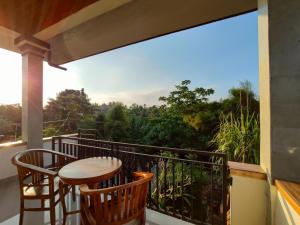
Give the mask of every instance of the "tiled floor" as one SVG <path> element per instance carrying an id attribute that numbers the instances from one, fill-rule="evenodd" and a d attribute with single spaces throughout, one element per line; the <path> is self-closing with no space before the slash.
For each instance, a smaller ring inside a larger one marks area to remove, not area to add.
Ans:
<path id="1" fill-rule="evenodd" d="M 19 189 L 18 182 L 16 178 L 13 179 L 9 179 L 5 181 L 0 181 L 0 225 L 19 225 Z M 146 214 L 147 220 L 146 225 L 187 225 L 190 224 L 172 217 L 161 214 L 151 210 L 147 210 Z M 48 211 L 44 212 L 25 212 L 24 221 L 23 225 L 50 225 L 50 216 Z M 68 209 L 72 210 L 79 209 L 79 196 L 77 193 L 77 199 L 74 203 L 68 195 L 67 198 L 67 205 Z M 68 216 L 67 225 L 80 225 L 79 214 L 76 215 Z M 56 209 L 56 223 L 57 225 L 61 224 L 62 217 L 62 213 L 61 209 L 60 204 L 57 204 Z M 38 206 L 39 202 L 29 201 L 31 207 L 37 204 Z"/>

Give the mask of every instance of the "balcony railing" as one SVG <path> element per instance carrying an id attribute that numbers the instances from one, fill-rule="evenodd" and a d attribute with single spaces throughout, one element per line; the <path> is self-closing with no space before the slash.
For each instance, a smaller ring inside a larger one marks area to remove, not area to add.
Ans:
<path id="1" fill-rule="evenodd" d="M 80 159 L 90 157 L 116 157 L 123 161 L 122 173 L 130 181 L 132 172 L 140 170 L 154 172 L 154 178 L 152 182 L 149 186 L 149 193 L 147 207 L 157 211 L 195 224 L 224 225 L 227 223 L 228 197 L 228 167 L 226 155 L 220 153 L 192 150 L 151 146 L 114 142 L 99 140 L 82 138 L 64 137 L 54 137 L 52 140 L 52 149 L 57 151 L 76 156 Z"/>

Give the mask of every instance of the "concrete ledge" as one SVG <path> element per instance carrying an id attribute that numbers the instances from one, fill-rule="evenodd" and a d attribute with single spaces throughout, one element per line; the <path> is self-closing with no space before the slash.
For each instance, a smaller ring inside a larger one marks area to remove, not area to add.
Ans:
<path id="1" fill-rule="evenodd" d="M 78 135 L 78 133 L 75 133 L 71 134 L 60 135 L 58 136 L 67 137 L 73 137 Z M 45 142 L 51 140 L 52 140 L 53 137 L 51 136 L 52 137 L 47 137 L 43 138 L 43 142 Z"/>
<path id="2" fill-rule="evenodd" d="M 15 166 L 11 164 L 11 159 L 13 155 L 20 151 L 27 149 L 27 142 L 18 141 L 17 142 L 13 142 L 1 144 L 0 147 L 0 180 L 3 180 L 8 179 L 17 175 L 17 171 Z M 43 148 L 46 149 L 52 149 L 52 140 L 51 142 L 52 137 L 46 137 L 48 138 L 43 138 Z M 70 137 L 75 136 L 78 134 L 68 134 L 63 136 Z"/>
<path id="3" fill-rule="evenodd" d="M 278 190 L 286 201 L 290 204 L 295 211 L 300 215 L 300 184 L 296 183 L 279 180 L 275 180 L 275 185 Z"/>
<path id="4" fill-rule="evenodd" d="M 20 141 L 10 142 L 0 144 L 0 149 L 10 147 L 20 146 L 24 145 L 24 147 L 27 143 L 22 141 L 21 139 Z M 73 137 L 79 135 L 76 133 L 72 134 L 60 135 L 63 137 Z M 53 138 L 51 137 L 45 137 L 44 139 L 43 137 L 43 142 L 47 142 L 51 140 Z"/>
<path id="5" fill-rule="evenodd" d="M 22 141 L 22 140 L 14 142 L 9 142 L 0 144 L 0 149 L 9 147 L 13 147 L 17 146 L 26 145 L 27 143 Z"/>
<path id="6" fill-rule="evenodd" d="M 260 165 L 251 164 L 235 162 L 229 161 L 228 163 L 230 170 L 230 174 L 232 175 L 246 177 L 264 180 L 268 179 L 267 178 L 267 176 L 263 169 L 262 169 Z"/>

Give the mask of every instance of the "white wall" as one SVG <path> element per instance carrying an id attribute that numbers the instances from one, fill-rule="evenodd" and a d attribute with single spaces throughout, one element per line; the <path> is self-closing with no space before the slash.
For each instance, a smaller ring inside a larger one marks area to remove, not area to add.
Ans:
<path id="1" fill-rule="evenodd" d="M 17 171 L 15 166 L 11 163 L 11 159 L 13 155 L 20 151 L 27 149 L 27 145 L 20 142 L 15 142 L 17 143 L 11 143 L 6 145 L 1 143 L 0 148 L 0 180 L 8 178 L 17 175 Z M 47 138 L 43 140 L 43 148 L 47 149 L 51 149 L 51 139 Z"/>
<path id="2" fill-rule="evenodd" d="M 266 180 L 258 179 L 244 176 L 232 175 L 233 181 L 232 185 L 230 189 L 230 195 L 231 204 L 230 208 L 231 218 L 231 225 L 265 225 L 267 220 L 267 197 L 266 199 L 267 185 Z"/>

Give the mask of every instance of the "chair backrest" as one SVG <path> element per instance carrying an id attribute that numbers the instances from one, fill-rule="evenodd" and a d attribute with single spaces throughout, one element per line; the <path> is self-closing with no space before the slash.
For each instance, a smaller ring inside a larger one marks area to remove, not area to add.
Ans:
<path id="1" fill-rule="evenodd" d="M 31 183 L 35 184 L 39 182 L 42 178 L 43 175 L 37 171 L 37 168 L 43 168 L 44 163 L 44 159 L 43 154 L 44 154 L 43 150 L 25 150 L 27 151 L 22 151 L 17 153 L 12 159 L 12 163 L 17 166 L 18 173 L 19 177 L 20 185 L 26 184 L 30 182 Z"/>
<path id="2" fill-rule="evenodd" d="M 101 189 L 89 189 L 88 185 L 83 185 L 80 187 L 81 197 L 82 195 L 81 207 L 82 211 L 81 216 L 84 224 L 95 225 L 114 225 L 123 224 L 134 219 L 142 219 L 144 215 L 149 184 L 153 176 L 153 173 L 137 172 L 133 174 L 135 180 L 129 183 L 113 187 Z"/>
<path id="3" fill-rule="evenodd" d="M 34 185 L 39 183 L 43 180 L 44 176 L 54 176 L 58 173 L 53 171 L 56 167 L 58 169 L 66 164 L 75 160 L 74 157 L 57 152 L 49 150 L 43 149 L 31 149 L 29 150 L 21 151 L 14 155 L 12 159 L 12 163 L 17 167 L 19 178 L 20 186 L 26 185 L 29 183 Z"/>

